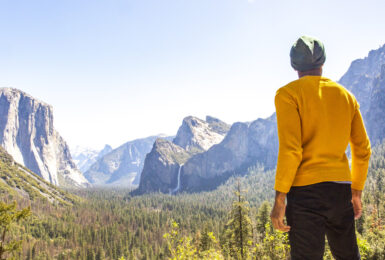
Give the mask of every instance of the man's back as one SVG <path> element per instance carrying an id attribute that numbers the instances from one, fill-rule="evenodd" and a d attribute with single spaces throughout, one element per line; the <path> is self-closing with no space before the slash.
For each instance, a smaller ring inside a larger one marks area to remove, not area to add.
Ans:
<path id="1" fill-rule="evenodd" d="M 278 177 L 281 170 L 285 172 L 285 176 L 281 181 L 286 182 L 290 181 L 287 176 L 288 166 L 286 160 L 293 161 L 293 153 L 298 165 L 291 186 L 302 186 L 327 181 L 351 181 L 351 175 L 345 151 L 349 141 L 360 144 L 354 148 L 359 149 L 365 157 L 370 156 L 370 144 L 366 132 L 352 140 L 352 121 L 359 111 L 359 106 L 354 96 L 343 87 L 327 78 L 319 76 L 305 76 L 281 88 L 277 92 L 275 100 L 277 111 L 280 145 L 280 152 L 277 173 Z"/>

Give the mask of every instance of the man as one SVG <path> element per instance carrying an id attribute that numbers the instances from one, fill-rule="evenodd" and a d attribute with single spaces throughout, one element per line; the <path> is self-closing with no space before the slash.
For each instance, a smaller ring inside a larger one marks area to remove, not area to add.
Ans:
<path id="1" fill-rule="evenodd" d="M 290 54 L 292 67 L 298 72 L 299 79 L 277 90 L 275 100 L 279 142 L 279 149 L 275 183 L 276 196 L 271 218 L 274 228 L 289 233 L 292 259 L 308 259 L 315 260 L 323 258 L 326 234 L 331 251 L 335 258 L 349 260 L 360 259 L 355 233 L 354 219 L 358 219 L 362 213 L 361 194 L 365 183 L 370 155 L 370 144 L 359 109 L 359 105 L 354 96 L 342 86 L 325 77 L 322 77 L 322 67 L 325 61 L 325 53 L 324 46 L 318 39 L 302 35 L 292 46 Z M 348 160 L 345 153 L 349 142 L 352 154 L 352 166 L 350 171 Z M 287 225 L 283 222 L 286 213 Z M 287 196 L 287 205 L 285 208 L 285 200 Z"/>

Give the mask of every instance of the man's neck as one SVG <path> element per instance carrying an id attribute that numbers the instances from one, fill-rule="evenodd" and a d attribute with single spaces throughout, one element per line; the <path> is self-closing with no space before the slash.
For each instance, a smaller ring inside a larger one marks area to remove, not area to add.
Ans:
<path id="1" fill-rule="evenodd" d="M 321 68 L 313 69 L 315 70 L 302 71 L 298 71 L 298 77 L 300 78 L 306 76 L 322 76 L 322 66 Z"/>

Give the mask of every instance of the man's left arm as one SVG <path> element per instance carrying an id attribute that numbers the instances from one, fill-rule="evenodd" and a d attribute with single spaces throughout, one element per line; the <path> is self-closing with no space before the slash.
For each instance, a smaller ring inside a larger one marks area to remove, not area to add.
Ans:
<path id="1" fill-rule="evenodd" d="M 291 95 L 286 90 L 281 88 L 276 92 L 275 103 L 278 129 L 279 149 L 276 174 L 275 183 L 276 196 L 274 206 L 271 214 L 271 218 L 274 228 L 285 232 L 289 231 L 290 227 L 286 226 L 283 221 L 285 214 L 285 202 L 286 194 L 290 189 L 294 180 L 298 167 L 302 160 L 301 122 L 297 104 Z"/>

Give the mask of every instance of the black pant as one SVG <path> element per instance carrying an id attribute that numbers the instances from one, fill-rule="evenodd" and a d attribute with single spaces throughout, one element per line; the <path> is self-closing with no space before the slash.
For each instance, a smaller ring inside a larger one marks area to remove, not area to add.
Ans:
<path id="1" fill-rule="evenodd" d="M 355 233 L 354 216 L 353 207 L 351 201 L 352 196 L 350 184 L 343 184 L 331 182 L 324 182 L 305 186 L 292 187 L 287 195 L 287 201 L 286 216 L 288 224 L 292 228 L 289 232 L 289 238 L 291 249 L 291 260 L 305 259 L 314 260 L 323 259 L 325 244 L 325 234 L 326 234 L 331 251 L 334 257 L 339 260 L 353 260 L 360 259 Z"/>

